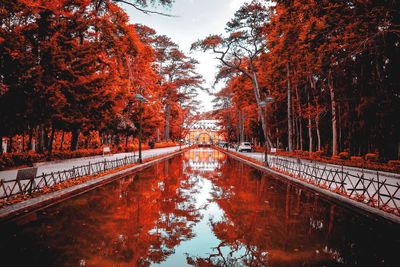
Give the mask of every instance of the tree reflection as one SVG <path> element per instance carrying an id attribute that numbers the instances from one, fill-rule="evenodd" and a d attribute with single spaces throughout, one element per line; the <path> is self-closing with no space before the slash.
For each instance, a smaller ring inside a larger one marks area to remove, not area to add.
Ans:
<path id="1" fill-rule="evenodd" d="M 153 264 L 171 264 L 184 261 L 193 266 L 351 266 L 400 266 L 396 253 L 391 252 L 400 249 L 398 226 L 368 218 L 330 202 L 318 195 L 284 180 L 265 174 L 225 156 L 219 151 L 197 149 L 159 164 L 124 179 L 120 179 L 83 195 L 4 225 L 0 229 L 1 240 L 0 251 L 2 260 L 13 260 L 15 266 L 149 266 Z"/>
<path id="2" fill-rule="evenodd" d="M 199 212 L 195 207 L 191 182 L 188 176 L 182 172 L 182 159 L 176 159 L 172 161 L 166 161 L 131 177 L 119 180 L 113 183 L 77 198 L 64 202 L 58 206 L 49 208 L 32 216 L 33 220 L 22 219 L 0 230 L 7 241 L 2 243 L 0 248 L 6 256 L 18 255 L 16 265 L 31 265 L 38 262 L 42 265 L 71 266 L 83 265 L 96 266 L 148 266 L 153 263 L 161 262 L 174 252 L 174 247 L 184 240 L 193 237 L 192 227 L 200 218 Z"/>
<path id="3" fill-rule="evenodd" d="M 392 254 L 385 238 L 398 230 L 394 227 L 386 232 L 381 228 L 382 236 L 372 234 L 375 228 L 368 222 L 362 222 L 366 225 L 361 226 L 359 216 L 341 208 L 337 210 L 335 205 L 321 199 L 318 195 L 304 190 L 287 182 L 273 178 L 229 158 L 221 167 L 222 176 L 213 176 L 213 200 L 224 210 L 224 217 L 218 220 L 210 220 L 210 224 L 214 233 L 221 242 L 207 257 L 201 257 L 189 255 L 187 261 L 194 266 L 333 266 L 340 265 L 349 266 L 362 263 L 363 266 L 371 266 L 372 261 L 377 266 L 395 266 L 398 261 Z M 371 231 L 371 236 L 366 237 L 362 235 Z M 372 235 L 375 240 L 371 241 Z"/>

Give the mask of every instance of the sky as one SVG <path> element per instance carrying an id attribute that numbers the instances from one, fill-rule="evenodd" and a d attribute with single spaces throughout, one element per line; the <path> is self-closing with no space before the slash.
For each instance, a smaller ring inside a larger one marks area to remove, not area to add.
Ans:
<path id="1" fill-rule="evenodd" d="M 219 34 L 224 32 L 225 25 L 233 16 L 236 10 L 243 4 L 250 0 L 175 0 L 174 4 L 169 8 L 166 9 L 161 7 L 155 9 L 155 10 L 177 16 L 178 17 L 168 17 L 157 15 L 147 15 L 138 11 L 132 7 L 123 6 L 129 15 L 131 23 L 138 23 L 146 25 L 156 30 L 158 34 L 166 35 L 179 45 L 180 49 L 187 55 L 196 59 L 200 62 L 197 69 L 198 73 L 202 75 L 205 80 L 204 87 L 211 88 L 217 71 L 218 60 L 212 54 L 200 52 L 190 52 L 190 47 L 192 43 L 211 34 Z M 201 111 L 207 111 L 212 110 L 212 97 L 205 92 L 200 92 L 199 97 L 202 106 Z"/>

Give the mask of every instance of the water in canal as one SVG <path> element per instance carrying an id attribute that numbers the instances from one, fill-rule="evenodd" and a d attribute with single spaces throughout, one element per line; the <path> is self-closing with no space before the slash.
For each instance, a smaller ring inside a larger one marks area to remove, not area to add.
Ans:
<path id="1" fill-rule="evenodd" d="M 268 175 L 227 157 L 220 152 L 209 149 L 195 149 L 169 160 L 64 202 L 0 226 L 0 244 L 1 266 L 73 266 L 282 266 L 400 266 L 400 243 L 399 226 L 373 219 L 352 210 L 334 204 L 322 197 L 285 181 Z"/>

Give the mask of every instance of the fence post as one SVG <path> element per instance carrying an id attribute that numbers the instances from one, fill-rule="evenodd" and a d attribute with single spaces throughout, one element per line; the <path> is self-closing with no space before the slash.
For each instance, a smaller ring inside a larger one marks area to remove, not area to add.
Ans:
<path id="1" fill-rule="evenodd" d="M 378 193 L 377 191 L 378 199 L 378 208 L 380 208 L 380 198 L 381 200 L 380 193 L 380 186 L 379 175 L 379 171 L 377 171 L 377 185 Z"/>
<path id="2" fill-rule="evenodd" d="M 344 189 L 344 168 L 343 163 L 342 161 L 341 170 L 341 184 Z M 336 187 L 336 184 L 335 185 Z"/>
<path id="3" fill-rule="evenodd" d="M 44 180 L 46 188 L 47 187 L 48 187 L 47 181 L 44 173 L 42 173 L 42 179 Z"/>
<path id="4" fill-rule="evenodd" d="M 30 195 L 32 193 L 32 189 L 35 178 L 36 177 L 31 177 L 30 180 L 30 187 L 28 192 L 29 192 Z"/>
<path id="5" fill-rule="evenodd" d="M 4 194 L 6 198 L 10 197 L 12 195 L 10 191 L 10 194 L 7 194 L 7 192 L 5 184 L 3 179 L 0 179 L 0 186 L 3 188 Z"/>
<path id="6" fill-rule="evenodd" d="M 362 167 L 362 178 L 361 179 L 363 187 L 363 194 L 364 192 L 363 196 L 365 193 L 364 178 L 364 167 Z"/>
<path id="7" fill-rule="evenodd" d="M 23 190 L 20 182 L 20 178 L 17 176 L 16 180 L 21 194 L 22 192 L 23 194 Z"/>
<path id="8" fill-rule="evenodd" d="M 88 169 L 88 175 L 91 175 L 91 163 L 89 160 Z"/>

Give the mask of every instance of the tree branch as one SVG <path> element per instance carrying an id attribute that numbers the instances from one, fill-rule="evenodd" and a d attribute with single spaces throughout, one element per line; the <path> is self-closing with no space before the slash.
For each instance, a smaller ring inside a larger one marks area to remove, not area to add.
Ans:
<path id="1" fill-rule="evenodd" d="M 140 7 L 135 4 L 130 2 L 127 0 L 112 0 L 115 2 L 119 3 L 123 3 L 132 7 L 139 11 L 143 12 L 143 13 L 148 15 L 153 14 L 155 14 L 168 17 L 177 17 L 179 16 L 164 13 L 156 11 L 145 9 Z"/>

